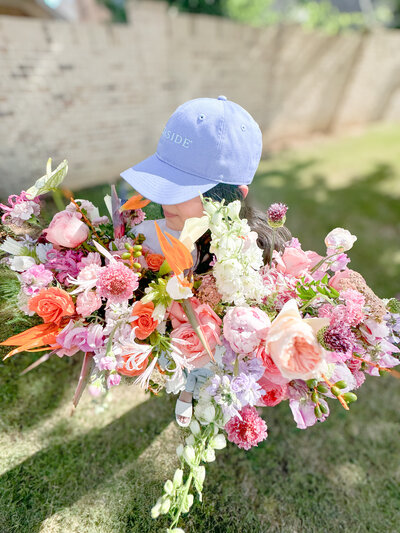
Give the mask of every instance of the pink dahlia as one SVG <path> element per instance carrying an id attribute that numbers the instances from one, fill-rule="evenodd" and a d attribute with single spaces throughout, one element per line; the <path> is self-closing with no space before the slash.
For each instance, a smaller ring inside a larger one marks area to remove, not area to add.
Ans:
<path id="1" fill-rule="evenodd" d="M 106 298 L 112 303 L 121 303 L 131 298 L 134 292 L 138 287 L 138 275 L 121 262 L 115 262 L 110 263 L 107 267 L 102 268 L 97 280 L 97 292 L 99 296 Z"/>
<path id="2" fill-rule="evenodd" d="M 247 450 L 256 445 L 267 438 L 267 426 L 265 422 L 258 414 L 255 408 L 250 406 L 246 406 L 240 411 L 241 419 L 237 416 L 231 418 L 225 426 L 225 429 L 227 433 L 228 440 L 236 444 L 240 448 Z"/>

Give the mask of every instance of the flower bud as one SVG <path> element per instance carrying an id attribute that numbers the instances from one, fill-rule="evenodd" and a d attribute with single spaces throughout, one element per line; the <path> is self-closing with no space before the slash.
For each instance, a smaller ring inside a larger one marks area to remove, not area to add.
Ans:
<path id="1" fill-rule="evenodd" d="M 151 512 L 151 516 L 153 519 L 158 518 L 159 514 L 160 516 L 161 503 L 161 499 L 160 497 L 156 504 L 152 507 Z"/>
<path id="2" fill-rule="evenodd" d="M 134 262 L 133 265 L 134 268 L 139 269 L 141 268 L 141 264 L 137 262 Z"/>
<path id="3" fill-rule="evenodd" d="M 320 393 L 324 393 L 328 392 L 329 389 L 324 385 L 323 384 L 319 384 L 317 387 L 317 389 Z"/>
<path id="4" fill-rule="evenodd" d="M 335 396 L 339 396 L 341 393 L 340 389 L 338 387 L 334 386 L 332 386 L 331 389 L 332 394 Z"/>
<path id="5" fill-rule="evenodd" d="M 167 514 L 170 508 L 171 504 L 171 500 L 168 498 L 166 498 L 162 503 L 160 507 L 160 513 L 163 514 Z"/>
<path id="6" fill-rule="evenodd" d="M 312 402 L 314 403 L 318 403 L 318 393 L 315 391 L 314 391 L 311 396 Z"/>
<path id="7" fill-rule="evenodd" d="M 131 255 L 129 252 L 123 252 L 125 253 L 121 254 L 121 258 L 127 260 L 125 259 L 130 259 Z"/>
<path id="8" fill-rule="evenodd" d="M 187 496 L 187 500 L 186 504 L 189 509 L 193 504 L 194 499 L 193 494 L 188 494 Z"/>
<path id="9" fill-rule="evenodd" d="M 164 490 L 167 494 L 172 495 L 174 490 L 173 484 L 171 480 L 167 480 L 164 485 Z"/>
<path id="10" fill-rule="evenodd" d="M 319 405 L 316 405 L 314 409 L 314 413 L 316 417 L 317 418 L 321 418 L 322 414 L 322 413 L 321 409 Z"/>
<path id="11" fill-rule="evenodd" d="M 125 243 L 124 246 L 126 250 L 130 251 L 132 247 L 131 246 L 129 243 Z"/>
<path id="12" fill-rule="evenodd" d="M 178 457 L 181 457 L 183 453 L 183 449 L 184 449 L 182 444 L 179 444 L 176 449 L 176 453 Z"/>
<path id="13" fill-rule="evenodd" d="M 136 251 L 134 252 L 133 253 L 133 257 L 135 257 L 136 258 L 141 256 L 142 254 L 142 252 L 140 251 Z"/>
<path id="14" fill-rule="evenodd" d="M 347 392 L 343 394 L 343 397 L 346 402 L 349 403 L 355 402 L 357 400 L 357 396 L 353 393 L 351 392 Z"/>
<path id="15" fill-rule="evenodd" d="M 329 410 L 327 406 L 327 405 L 323 404 L 325 403 L 320 403 L 319 405 L 320 409 L 323 414 L 328 414 Z"/>
<path id="16" fill-rule="evenodd" d="M 310 379 L 306 381 L 307 386 L 311 389 L 312 389 L 317 386 L 318 382 L 316 379 Z"/>
<path id="17" fill-rule="evenodd" d="M 195 474 L 196 480 L 202 485 L 204 481 L 206 473 L 205 467 L 203 465 L 196 468 Z"/>
<path id="18" fill-rule="evenodd" d="M 197 420 L 192 420 L 190 424 L 190 429 L 194 435 L 198 435 L 200 432 L 201 431 L 199 423 L 198 424 Z"/>
<path id="19" fill-rule="evenodd" d="M 337 382 L 336 381 L 335 386 L 341 389 L 343 389 L 347 387 L 347 383 L 343 380 L 341 380 Z"/>
<path id="20" fill-rule="evenodd" d="M 215 459 L 215 453 L 214 449 L 210 448 L 207 448 L 203 453 L 203 460 L 206 462 L 213 462 Z"/>
<path id="21" fill-rule="evenodd" d="M 142 250 L 142 246 L 140 245 L 134 245 L 133 248 L 134 251 L 140 251 Z"/>
<path id="22" fill-rule="evenodd" d="M 185 461 L 189 464 L 193 463 L 195 460 L 195 452 L 192 446 L 190 445 L 186 445 L 183 450 L 183 454 L 182 454 Z"/>
<path id="23" fill-rule="evenodd" d="M 195 444 L 195 439 L 193 434 L 190 435 L 190 436 L 186 438 L 186 444 L 192 446 Z"/>
<path id="24" fill-rule="evenodd" d="M 221 433 L 211 439 L 210 444 L 212 448 L 220 450 L 226 447 L 226 441 L 225 436 Z"/>
<path id="25" fill-rule="evenodd" d="M 173 484 L 176 489 L 182 485 L 183 477 L 183 470 L 181 469 L 177 469 L 175 472 L 173 480 Z"/>

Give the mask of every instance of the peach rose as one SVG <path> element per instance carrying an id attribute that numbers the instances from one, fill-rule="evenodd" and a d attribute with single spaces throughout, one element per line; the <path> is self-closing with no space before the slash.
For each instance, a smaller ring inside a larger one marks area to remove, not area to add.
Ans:
<path id="1" fill-rule="evenodd" d="M 158 321 L 153 319 L 152 314 L 154 310 L 154 302 L 149 302 L 144 304 L 139 301 L 134 304 L 132 311 L 132 316 L 136 317 L 131 324 L 132 328 L 136 327 L 135 332 L 136 337 L 141 340 L 145 339 L 154 331 L 158 324 Z"/>
<path id="2" fill-rule="evenodd" d="M 159 271 L 159 270 L 165 259 L 164 255 L 154 253 L 150 253 L 146 255 L 146 260 L 148 267 L 149 270 L 154 271 Z"/>
<path id="3" fill-rule="evenodd" d="M 79 213 L 73 213 L 66 211 L 61 211 L 54 216 L 48 228 L 44 232 L 47 240 L 57 246 L 62 246 L 68 248 L 75 248 L 84 242 L 89 237 L 89 229 L 87 225 L 80 220 L 81 214 Z"/>
<path id="4" fill-rule="evenodd" d="M 71 296 L 65 291 L 59 288 L 52 287 L 50 288 L 41 290 L 38 294 L 29 300 L 28 305 L 29 309 L 37 313 L 42 318 L 45 323 L 54 323 L 59 324 L 61 320 L 64 316 L 69 316 L 75 314 L 75 307 Z"/>
<path id="5" fill-rule="evenodd" d="M 289 274 L 293 276 L 298 277 L 304 274 L 308 269 L 310 265 L 311 261 L 305 252 L 300 249 L 291 247 L 286 247 L 284 252 L 277 264 L 277 270 L 285 274 Z"/>
<path id="6" fill-rule="evenodd" d="M 329 318 L 318 318 L 302 319 L 295 298 L 285 303 L 281 311 L 272 323 L 266 339 L 265 346 L 267 351 L 283 376 L 288 379 L 301 379 L 305 380 L 319 377 L 322 372 L 326 372 L 326 352 L 316 339 L 316 334 L 319 329 L 329 324 Z"/>

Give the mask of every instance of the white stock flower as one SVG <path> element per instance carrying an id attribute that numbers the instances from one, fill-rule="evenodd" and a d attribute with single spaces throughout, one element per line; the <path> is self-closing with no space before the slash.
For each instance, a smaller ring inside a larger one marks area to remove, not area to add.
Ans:
<path id="1" fill-rule="evenodd" d="M 354 242 L 358 239 L 356 236 L 351 234 L 348 230 L 338 227 L 331 231 L 325 238 L 325 244 L 328 249 L 333 249 L 338 252 L 344 252 L 350 250 L 353 246 Z"/>
<path id="2" fill-rule="evenodd" d="M 11 255 L 17 256 L 18 255 L 22 255 L 24 252 L 25 247 L 25 243 L 22 243 L 15 240 L 8 236 L 7 236 L 5 240 L 0 246 L 0 250 L 1 250 Z"/>

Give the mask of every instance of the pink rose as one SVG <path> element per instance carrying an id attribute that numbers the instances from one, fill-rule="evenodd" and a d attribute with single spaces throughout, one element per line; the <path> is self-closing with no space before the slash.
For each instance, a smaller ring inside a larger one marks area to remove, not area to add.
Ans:
<path id="1" fill-rule="evenodd" d="M 50 242 L 57 246 L 62 246 L 68 248 L 75 248 L 84 242 L 89 237 L 89 229 L 87 225 L 80 220 L 80 213 L 73 213 L 66 211 L 61 211 L 54 216 L 49 226 L 45 232 L 46 239 Z"/>
<path id="2" fill-rule="evenodd" d="M 283 376 L 288 379 L 301 379 L 305 380 L 319 377 L 322 372 L 326 371 L 325 351 L 316 338 L 316 334 L 319 329 L 329 324 L 329 318 L 318 318 L 302 319 L 295 298 L 285 303 L 281 311 L 274 320 L 268 333 L 265 345 L 267 351 Z"/>
<path id="3" fill-rule="evenodd" d="M 208 363 L 210 359 L 200 340 L 188 320 L 181 305 L 174 301 L 169 308 L 169 315 L 172 324 L 175 329 L 171 332 L 171 337 L 180 340 L 186 340 L 190 344 L 181 344 L 176 341 L 176 346 L 182 351 L 184 358 L 188 359 L 193 366 L 199 368 Z M 221 343 L 220 339 L 222 320 L 212 309 L 208 304 L 202 304 L 197 298 L 193 297 L 190 300 L 199 323 L 201 324 L 204 334 L 212 352 L 214 352 L 216 345 Z"/>
<path id="4" fill-rule="evenodd" d="M 277 270 L 283 273 L 292 275 L 298 277 L 302 275 L 307 271 L 310 266 L 311 260 L 307 255 L 307 253 L 298 248 L 286 247 L 283 254 L 280 259 L 277 265 Z"/>
<path id="5" fill-rule="evenodd" d="M 341 287 L 340 284 L 340 280 L 349 278 L 352 271 L 354 270 L 348 269 L 344 269 L 346 270 L 336 272 L 329 280 L 329 285 L 338 291 L 340 291 Z"/>
<path id="6" fill-rule="evenodd" d="M 258 382 L 259 384 L 265 392 L 265 393 L 260 400 L 260 404 L 268 406 L 274 406 L 278 404 L 282 401 L 288 398 L 288 388 L 287 384 L 278 384 L 271 381 L 264 374 Z"/>
<path id="7" fill-rule="evenodd" d="M 265 312 L 256 307 L 242 307 L 238 306 L 229 308 L 224 318 L 223 332 L 224 336 L 228 341 L 232 349 L 237 353 L 248 354 L 252 353 L 266 337 L 271 324 L 269 317 Z"/>
<path id="8" fill-rule="evenodd" d="M 76 309 L 77 313 L 83 317 L 86 317 L 90 315 L 95 311 L 101 307 L 102 303 L 101 299 L 95 291 L 86 291 L 81 293 L 77 296 L 76 305 Z"/>

